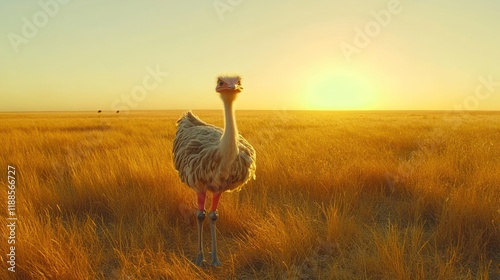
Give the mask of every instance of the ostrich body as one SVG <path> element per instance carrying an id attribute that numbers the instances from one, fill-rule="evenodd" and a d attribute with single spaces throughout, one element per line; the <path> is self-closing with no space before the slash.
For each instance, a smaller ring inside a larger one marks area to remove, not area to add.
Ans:
<path id="1" fill-rule="evenodd" d="M 204 122 L 190 112 L 185 113 L 177 122 L 177 131 L 173 149 L 175 167 L 179 174 L 181 181 L 197 192 L 197 199 L 198 209 L 197 213 L 198 235 L 198 255 L 194 262 L 197 266 L 201 265 L 204 259 L 202 239 L 202 227 L 206 215 L 205 207 L 206 191 L 213 192 L 212 201 L 209 213 L 212 242 L 212 266 L 220 265 L 217 255 L 216 234 L 215 222 L 218 218 L 217 207 L 221 194 L 226 191 L 239 190 L 246 182 L 255 177 L 256 163 L 256 154 L 253 148 L 238 132 L 235 119 L 233 105 L 238 93 L 242 92 L 241 80 L 240 76 L 222 76 L 218 78 L 216 90 L 224 103 L 224 111 L 225 121 L 224 130 Z"/>

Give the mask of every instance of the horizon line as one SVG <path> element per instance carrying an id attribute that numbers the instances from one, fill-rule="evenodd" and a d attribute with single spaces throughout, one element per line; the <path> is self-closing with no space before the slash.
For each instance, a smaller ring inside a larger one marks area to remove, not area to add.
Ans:
<path id="1" fill-rule="evenodd" d="M 439 109 L 344 109 L 340 110 L 336 109 L 289 109 L 283 108 L 281 109 L 237 109 L 234 111 L 296 111 L 309 112 L 313 111 L 324 112 L 448 112 L 461 113 L 468 112 L 472 113 L 476 112 L 485 113 L 492 112 L 496 113 L 500 112 L 500 110 L 467 110 Z M 165 111 L 195 111 L 193 110 L 202 111 L 221 111 L 224 109 L 201 109 L 166 109 L 132 110 L 67 110 L 69 111 L 61 110 L 37 110 L 15 111 L 0 111 L 0 114 L 21 113 L 86 113 L 91 112 L 100 113 L 112 113 L 116 114 L 119 112 L 145 112 L 158 111 L 156 112 Z"/>

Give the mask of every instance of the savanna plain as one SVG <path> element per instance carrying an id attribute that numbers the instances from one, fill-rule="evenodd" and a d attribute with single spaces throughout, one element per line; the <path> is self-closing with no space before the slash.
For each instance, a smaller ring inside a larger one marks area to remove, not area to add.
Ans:
<path id="1" fill-rule="evenodd" d="M 0 195 L 1 239 L 0 245 L 0 279 L 500 279 L 500 113 L 392 112 L 363 112 L 277 111 L 237 111 L 238 129 L 257 151 L 257 175 L 241 191 L 223 194 L 219 206 L 218 230 L 220 267 L 196 267 L 192 262 L 196 254 L 195 193 L 180 182 L 172 161 L 172 145 L 181 111 L 45 113 L 0 113 Z M 16 167 L 16 273 L 8 271 L 7 171 L 9 164 Z M 223 127 L 222 111 L 192 111 L 209 123 Z M 210 261 L 210 232 L 206 222 L 204 230 L 205 257 Z"/>

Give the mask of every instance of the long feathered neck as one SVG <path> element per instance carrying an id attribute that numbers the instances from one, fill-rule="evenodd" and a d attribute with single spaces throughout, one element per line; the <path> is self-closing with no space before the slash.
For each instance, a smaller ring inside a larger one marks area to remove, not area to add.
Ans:
<path id="1" fill-rule="evenodd" d="M 233 100 L 223 99 L 224 105 L 224 116 L 225 114 L 224 123 L 225 123 L 224 128 L 224 132 L 221 139 L 220 144 L 220 149 L 227 161 L 228 160 L 233 160 L 238 152 L 237 144 L 238 138 L 238 131 L 236 123 L 233 105 Z"/>

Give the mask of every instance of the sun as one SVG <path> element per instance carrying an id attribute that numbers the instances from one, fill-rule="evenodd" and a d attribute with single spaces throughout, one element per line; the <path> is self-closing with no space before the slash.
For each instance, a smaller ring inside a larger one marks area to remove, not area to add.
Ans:
<path id="1" fill-rule="evenodd" d="M 303 104 L 306 109 L 319 110 L 366 110 L 373 109 L 376 99 L 376 93 L 374 89 L 366 79 L 353 73 L 345 71 L 324 71 L 326 72 L 316 74 L 309 81 L 303 96 Z"/>

